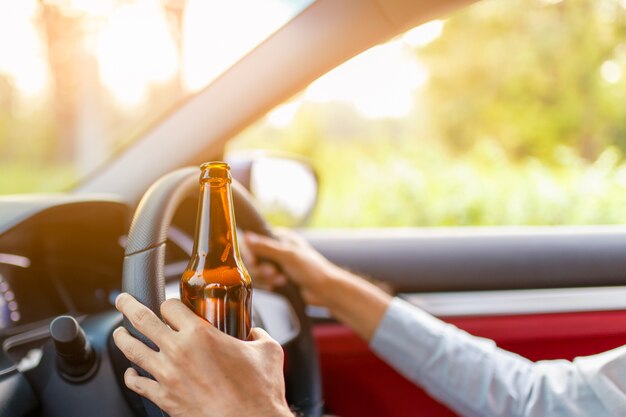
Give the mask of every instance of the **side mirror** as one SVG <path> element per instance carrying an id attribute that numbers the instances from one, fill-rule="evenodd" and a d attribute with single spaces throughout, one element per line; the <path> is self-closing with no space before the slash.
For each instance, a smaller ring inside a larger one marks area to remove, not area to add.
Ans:
<path id="1" fill-rule="evenodd" d="M 232 176 L 248 189 L 257 201 L 261 212 L 272 225 L 288 227 L 296 227 L 304 225 L 310 219 L 317 201 L 319 180 L 315 170 L 306 160 L 296 157 L 266 153 L 256 153 L 252 154 L 231 154 L 226 157 L 226 161 L 230 164 Z"/>

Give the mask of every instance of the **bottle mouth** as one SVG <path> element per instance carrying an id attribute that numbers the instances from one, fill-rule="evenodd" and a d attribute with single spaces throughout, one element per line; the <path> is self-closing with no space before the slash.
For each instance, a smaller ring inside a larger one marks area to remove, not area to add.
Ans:
<path id="1" fill-rule="evenodd" d="M 201 168 L 200 183 L 209 183 L 212 185 L 223 185 L 227 183 L 231 183 L 232 179 L 230 172 L 230 166 L 226 162 L 220 161 L 212 161 L 201 164 Z"/>

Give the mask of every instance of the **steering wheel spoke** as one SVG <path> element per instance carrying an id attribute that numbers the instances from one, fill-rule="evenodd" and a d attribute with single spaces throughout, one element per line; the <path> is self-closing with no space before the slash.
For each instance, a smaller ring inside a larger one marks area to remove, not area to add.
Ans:
<path id="1" fill-rule="evenodd" d="M 254 293 L 253 317 L 255 326 L 262 327 L 275 340 L 281 344 L 281 346 L 286 346 L 297 338 L 301 331 L 300 322 L 296 313 L 286 297 L 272 292 L 256 289 Z"/>

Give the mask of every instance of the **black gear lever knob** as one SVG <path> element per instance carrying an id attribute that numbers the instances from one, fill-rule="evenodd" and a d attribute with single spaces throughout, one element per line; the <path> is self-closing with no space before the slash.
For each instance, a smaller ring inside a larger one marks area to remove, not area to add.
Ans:
<path id="1" fill-rule="evenodd" d="M 63 378 L 71 382 L 81 382 L 90 378 L 94 373 L 97 367 L 96 355 L 88 340 L 85 335 L 84 331 L 74 317 L 68 316 L 59 316 L 52 321 L 50 325 L 50 332 L 57 354 L 56 361 L 59 372 Z"/>

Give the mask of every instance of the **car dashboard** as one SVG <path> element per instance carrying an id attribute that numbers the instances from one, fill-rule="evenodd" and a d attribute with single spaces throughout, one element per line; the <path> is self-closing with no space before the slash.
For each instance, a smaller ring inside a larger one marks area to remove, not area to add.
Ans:
<path id="1" fill-rule="evenodd" d="M 37 357 L 29 364 L 29 354 L 38 355 L 49 336 L 49 324 L 57 316 L 66 314 L 74 316 L 80 322 L 85 317 L 113 310 L 115 298 L 121 290 L 124 249 L 132 211 L 128 204 L 107 196 L 76 196 L 61 194 L 0 197 L 0 342 L 4 350 L 0 354 L 0 373 L 14 364 L 26 369 L 36 365 Z M 179 278 L 187 265 L 192 248 L 197 204 L 197 199 L 190 198 L 184 201 L 175 213 L 169 232 L 165 263 L 165 288 L 167 298 L 177 298 Z M 298 330 L 297 320 L 286 301 L 281 297 L 256 289 L 253 322 L 265 328 L 276 340 L 286 343 L 294 337 Z"/>
<path id="2" fill-rule="evenodd" d="M 124 203 L 111 198 L 58 195 L 4 197 L 0 199 L 0 335 L 4 338 L 45 324 L 59 314 L 79 315 L 99 312 L 111 308 L 111 301 L 119 290 L 122 267 L 124 236 L 127 229 L 130 208 Z"/>

